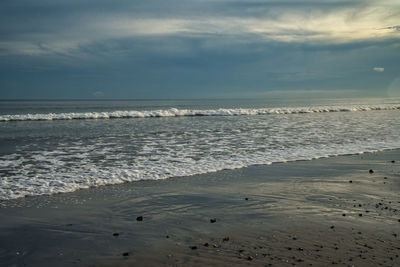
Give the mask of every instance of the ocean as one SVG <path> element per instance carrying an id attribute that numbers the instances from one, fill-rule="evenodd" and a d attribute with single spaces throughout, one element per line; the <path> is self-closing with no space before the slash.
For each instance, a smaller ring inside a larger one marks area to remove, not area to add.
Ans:
<path id="1" fill-rule="evenodd" d="M 373 99 L 230 99 L 208 100 L 102 100 L 78 101 L 0 101 L 0 199 L 5 200 L 29 196 L 70 192 L 80 189 L 119 183 L 180 177 L 231 169 L 241 168 L 254 165 L 303 160 L 400 148 L 400 98 L 377 98 Z"/>

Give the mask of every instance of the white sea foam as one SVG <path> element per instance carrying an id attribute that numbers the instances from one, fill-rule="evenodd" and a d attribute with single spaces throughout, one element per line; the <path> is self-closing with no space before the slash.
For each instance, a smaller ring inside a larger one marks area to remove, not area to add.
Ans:
<path id="1" fill-rule="evenodd" d="M 400 148 L 400 117 L 398 108 L 393 108 L 381 112 L 359 113 L 319 113 L 300 116 L 241 116 L 223 119 L 164 120 L 125 121 L 121 124 L 118 120 L 96 123 L 84 128 L 85 123 L 74 124 L 62 123 L 56 127 L 50 127 L 48 134 L 41 124 L 29 124 L 29 132 L 36 131 L 33 139 L 24 140 L 27 130 L 23 128 L 22 145 L 17 144 L 15 150 L 0 157 L 0 199 L 10 199 L 28 196 L 69 192 L 84 188 L 142 180 L 152 180 L 214 172 L 225 169 L 235 169 L 253 165 L 302 160 L 307 160 L 339 155 L 353 154 L 388 149 Z M 4 124 L 4 129 L 11 129 L 12 138 L 16 138 L 17 129 Z M 354 110 L 373 110 L 371 106 L 365 107 Z M 289 109 L 298 113 L 305 109 Z M 55 132 L 55 128 L 61 128 L 62 134 Z M 36 138 L 37 131 L 41 138 Z M 286 109 L 276 109 L 280 112 Z"/>
<path id="2" fill-rule="evenodd" d="M 382 104 L 384 105 L 359 105 L 337 106 L 326 106 L 304 107 L 278 108 L 271 108 L 249 109 L 244 108 L 232 109 L 217 109 L 205 110 L 179 109 L 173 108 L 162 110 L 136 111 L 137 110 L 125 111 L 102 112 L 68 113 L 27 114 L 5 115 L 0 115 L 0 122 L 15 121 L 33 121 L 44 120 L 48 121 L 55 120 L 66 120 L 89 119 L 104 119 L 127 118 L 177 117 L 184 116 L 231 116 L 284 114 L 318 113 L 327 112 L 345 112 L 364 111 L 387 110 L 396 110 L 400 109 L 400 105 Z"/>
<path id="3" fill-rule="evenodd" d="M 3 177 L 0 181 L 0 199 L 5 200 L 28 196 L 71 192 L 81 189 L 85 189 L 104 185 L 117 184 L 142 180 L 155 180 L 164 179 L 172 177 L 189 176 L 231 169 L 236 169 L 254 165 L 269 165 L 275 162 L 283 162 L 305 160 L 309 160 L 346 154 L 358 154 L 358 146 L 347 147 L 345 148 L 332 148 L 327 150 L 321 151 L 317 149 L 304 149 L 288 150 L 279 155 L 272 155 L 268 153 L 255 155 L 248 157 L 245 155 L 239 155 L 235 158 L 225 159 L 218 161 L 211 158 L 206 158 L 196 162 L 186 161 L 182 158 L 179 165 L 171 165 L 172 158 L 167 157 L 153 163 L 151 162 L 141 166 L 131 166 L 125 163 L 115 167 L 106 167 L 100 168 L 96 165 L 85 163 L 78 169 L 72 170 L 62 169 L 61 159 L 54 159 L 51 164 L 42 164 L 43 171 L 35 175 L 30 175 L 29 170 L 31 166 L 27 165 L 23 166 L 24 161 L 31 161 L 27 158 L 22 159 L 20 166 L 22 170 L 8 177 Z M 375 149 L 369 152 L 376 151 Z"/>

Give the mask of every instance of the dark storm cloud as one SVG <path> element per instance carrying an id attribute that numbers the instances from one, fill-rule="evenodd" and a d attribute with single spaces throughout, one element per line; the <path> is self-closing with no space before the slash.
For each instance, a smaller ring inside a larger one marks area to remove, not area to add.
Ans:
<path id="1" fill-rule="evenodd" d="M 396 26 L 392 26 L 384 28 L 382 29 L 388 29 L 400 31 L 400 25 Z"/>
<path id="2" fill-rule="evenodd" d="M 378 89 L 384 87 L 398 75 L 399 45 L 398 21 L 400 6 L 389 0 L 376 3 L 372 1 L 231 1 L 227 0 L 183 1 L 103 1 L 3 1 L 0 5 L 0 98 L 39 97 L 124 97 L 155 98 L 231 96 L 249 96 L 261 94 L 270 90 L 315 90 L 367 90 L 378 95 Z M 385 67 L 385 72 L 379 73 L 371 69 L 377 66 Z"/>

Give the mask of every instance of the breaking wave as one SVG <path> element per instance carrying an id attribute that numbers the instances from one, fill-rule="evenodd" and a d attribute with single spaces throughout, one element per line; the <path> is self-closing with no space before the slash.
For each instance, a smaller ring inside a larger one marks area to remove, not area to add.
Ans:
<path id="1" fill-rule="evenodd" d="M 400 110 L 400 105 L 352 105 L 350 106 L 327 106 L 307 107 L 285 108 L 272 108 L 250 109 L 243 108 L 231 109 L 211 109 L 207 110 L 179 109 L 173 108 L 162 110 L 157 110 L 139 111 L 135 110 L 127 111 L 100 112 L 68 113 L 27 114 L 4 115 L 0 115 L 0 122 L 15 121 L 35 121 L 66 120 L 89 119 L 106 119 L 129 118 L 143 118 L 166 117 L 199 116 L 231 116 L 284 114 L 318 113 L 329 112 L 343 112 L 366 111 L 389 110 Z"/>

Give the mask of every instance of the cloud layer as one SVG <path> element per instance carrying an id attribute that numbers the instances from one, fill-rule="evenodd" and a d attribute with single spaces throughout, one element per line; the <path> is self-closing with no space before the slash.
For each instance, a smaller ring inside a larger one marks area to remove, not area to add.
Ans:
<path id="1" fill-rule="evenodd" d="M 361 41 L 381 40 L 400 37 L 397 24 L 399 20 L 400 6 L 392 1 L 355 1 L 345 4 L 341 1 L 321 1 L 325 4 L 314 1 L 293 1 L 216 1 L 173 1 L 166 7 L 163 1 L 151 1 L 147 4 L 123 1 L 116 1 L 115 7 L 108 9 L 109 3 L 96 2 L 97 8 L 89 9 L 96 4 L 91 1 L 52 2 L 40 0 L 39 1 L 15 4 L 11 1 L 4 2 L 0 30 L 2 38 L 0 42 L 0 50 L 3 55 L 14 54 L 23 54 L 32 55 L 46 53 L 66 53 L 83 46 L 102 41 L 140 37 L 166 36 L 195 37 L 212 36 L 216 39 L 229 38 L 230 42 L 238 42 L 255 40 L 320 44 L 345 43 Z M 195 6 L 191 8 L 188 2 Z"/>
<path id="2" fill-rule="evenodd" d="M 47 0 L 21 1 L 3 0 L 0 7 L 0 98 L 27 97 L 140 97 L 194 97 L 247 95 L 251 92 L 264 95 L 265 91 L 293 90 L 318 92 L 322 90 L 335 90 L 340 93 L 361 90 L 370 90 L 371 94 L 380 94 L 378 90 L 387 86 L 397 77 L 400 59 L 400 33 L 398 23 L 400 19 L 400 2 L 389 0 L 380 1 L 360 0 L 347 1 L 341 0 L 318 1 L 314 0 L 204 0 L 200 1 L 176 0 L 167 1 L 155 0 L 142 1 L 134 0 L 98 1 L 86 0 L 54 1 Z M 371 67 L 381 64 L 386 68 L 374 67 L 382 75 L 370 76 Z M 103 95 L 95 94 L 101 91 Z"/>

